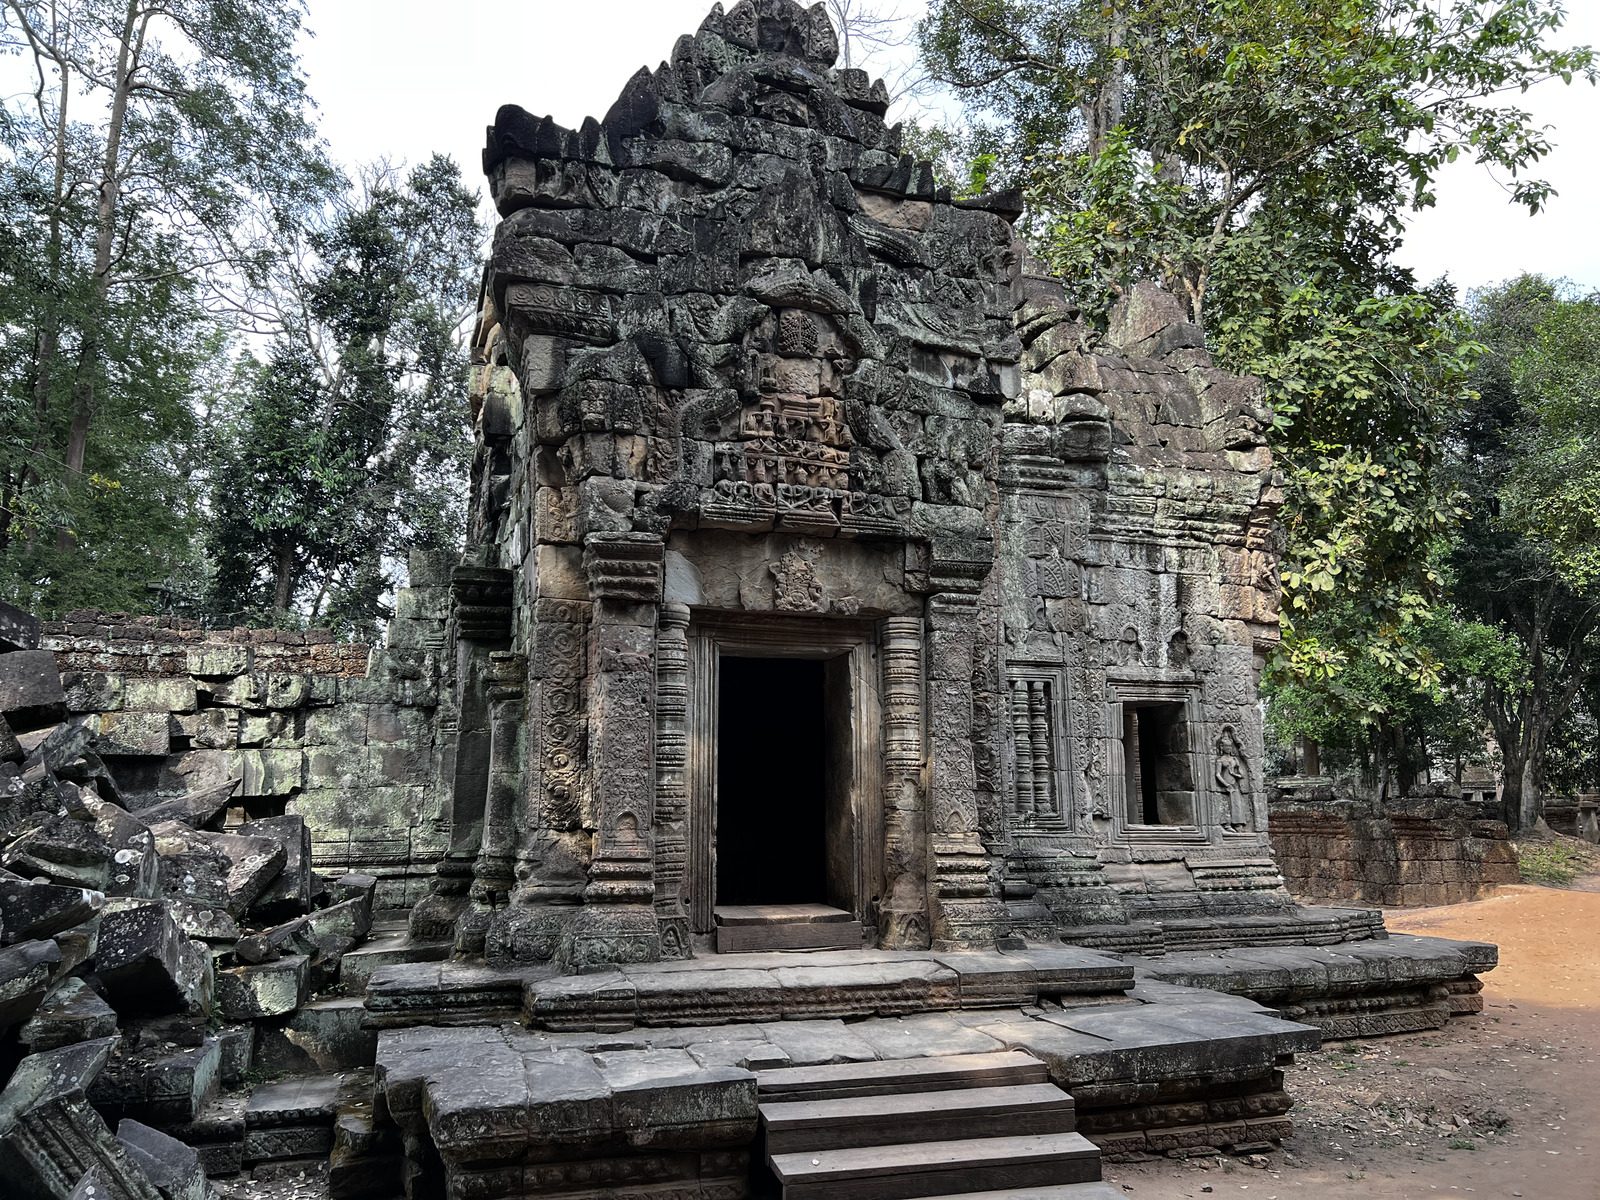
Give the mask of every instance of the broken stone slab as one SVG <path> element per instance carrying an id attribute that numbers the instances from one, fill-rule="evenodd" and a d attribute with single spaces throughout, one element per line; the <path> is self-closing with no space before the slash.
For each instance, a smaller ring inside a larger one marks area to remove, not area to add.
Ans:
<path id="1" fill-rule="evenodd" d="M 164 1127 L 191 1121 L 217 1092 L 221 1081 L 221 1048 L 217 1038 L 206 1038 L 200 1047 L 170 1047 L 161 1044 L 133 1049 L 119 1046 L 87 1093 L 91 1102 L 111 1120 L 129 1118 Z"/>
<path id="2" fill-rule="evenodd" d="M 252 1066 L 257 1038 L 257 1026 L 253 1023 L 244 1023 L 225 1027 L 219 1030 L 216 1036 L 221 1048 L 221 1076 L 224 1086 L 235 1087 Z"/>
<path id="3" fill-rule="evenodd" d="M 231 944 L 240 939 L 241 931 L 237 921 L 225 909 L 203 907 L 167 898 L 164 902 L 173 919 L 188 937 L 210 943 Z"/>
<path id="4" fill-rule="evenodd" d="M 50 992 L 32 1017 L 22 1027 L 18 1036 L 31 1053 L 39 1053 L 82 1042 L 113 1036 L 119 1031 L 117 1013 L 80 978 L 73 977 L 64 980 Z"/>
<path id="5" fill-rule="evenodd" d="M 244 1133 L 244 1113 L 249 1097 L 243 1094 L 221 1094 L 210 1100 L 191 1122 L 168 1127 L 166 1132 L 192 1148 L 196 1152 L 203 1170 L 208 1177 L 236 1175 L 241 1171 Z"/>
<path id="6" fill-rule="evenodd" d="M 216 975 L 217 1007 L 225 1020 L 239 1021 L 285 1016 L 300 1008 L 307 1001 L 311 962 L 306 955 L 290 955 L 274 962 L 219 971 Z"/>
<path id="7" fill-rule="evenodd" d="M 295 814 L 246 822 L 238 831 L 241 836 L 266 838 L 280 843 L 286 852 L 282 871 L 267 885 L 251 907 L 251 918 L 265 922 L 282 921 L 310 911 L 312 906 L 311 832 L 303 817 Z"/>
<path id="8" fill-rule="evenodd" d="M 336 879 L 331 886 L 332 899 L 334 903 L 341 903 L 353 900 L 359 900 L 363 902 L 370 927 L 374 899 L 378 880 L 370 874 L 351 872 Z"/>
<path id="9" fill-rule="evenodd" d="M 161 865 L 163 893 L 193 903 L 224 907 L 234 918 L 241 918 L 283 867 L 288 855 L 282 843 L 269 838 L 251 837 L 193 829 L 178 821 L 167 821 L 152 827 L 161 857 L 174 860 L 172 865 Z"/>
<path id="10" fill-rule="evenodd" d="M 152 826 L 175 820 L 194 829 L 205 828 L 224 814 L 233 795 L 241 781 L 235 777 L 222 784 L 196 791 L 180 797 L 135 810 L 139 819 Z"/>
<path id="11" fill-rule="evenodd" d="M 82 924 L 96 914 L 104 905 L 104 896 L 96 891 L 47 883 L 0 880 L 0 941 L 5 944 L 50 937 Z"/>
<path id="12" fill-rule="evenodd" d="M 364 1027 L 365 1008 L 363 997 L 343 996 L 314 1001 L 304 1006 L 291 1017 L 284 1031 L 286 1038 L 306 1054 L 319 1071 L 330 1072 L 374 1065 L 378 1032 Z"/>
<path id="13" fill-rule="evenodd" d="M 165 1200 L 88 1101 L 87 1093 L 104 1070 L 116 1039 L 105 1038 L 26 1057 L 19 1064 L 0 1096 L 0 1194 L 11 1200 L 56 1200 L 73 1195 L 87 1174 L 103 1186 L 103 1200 Z"/>
<path id="14" fill-rule="evenodd" d="M 129 1016 L 174 1012 L 203 1013 L 211 1010 L 215 983 L 208 949 L 186 937 L 163 902 L 148 902 L 110 912 L 102 921 L 94 965 L 107 999 L 118 1012 Z"/>
<path id="15" fill-rule="evenodd" d="M 55 655 L 48 651 L 33 649 L 0 654 L 0 713 L 13 731 L 20 733 L 55 724 L 67 719 L 67 704 Z"/>
<path id="16" fill-rule="evenodd" d="M 19 764 L 25 760 L 26 755 L 18 739 L 3 716 L 0 716 L 0 763 L 8 763 Z"/>
<path id="17" fill-rule="evenodd" d="M 9 1026 L 28 1020 L 44 1000 L 57 967 L 61 960 L 61 951 L 54 941 L 41 940 L 20 943 L 0 950 L 0 1034 Z"/>
<path id="18" fill-rule="evenodd" d="M 0 601 L 0 654 L 9 654 L 22 651 L 38 651 L 41 642 L 42 620 L 21 609 Z"/>
<path id="19" fill-rule="evenodd" d="M 124 1118 L 117 1127 L 116 1137 L 127 1151 L 130 1159 L 140 1167 L 165 1200 L 207 1200 L 210 1190 L 197 1152 L 181 1141 L 132 1119 Z"/>

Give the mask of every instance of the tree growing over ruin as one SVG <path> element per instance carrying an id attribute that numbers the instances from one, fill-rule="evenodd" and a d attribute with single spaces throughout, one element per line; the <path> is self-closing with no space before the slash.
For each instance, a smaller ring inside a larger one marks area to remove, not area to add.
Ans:
<path id="1" fill-rule="evenodd" d="M 473 310 L 483 236 L 475 195 L 463 188 L 458 166 L 439 155 L 405 175 L 380 167 L 284 253 L 274 292 L 283 327 L 264 355 L 243 360 L 237 384 L 219 407 L 207 553 L 212 566 L 209 606 L 219 619 L 243 616 L 289 623 L 312 620 L 368 635 L 384 609 L 395 557 L 412 548 L 446 549 L 460 542 L 469 441 L 463 323 Z"/>

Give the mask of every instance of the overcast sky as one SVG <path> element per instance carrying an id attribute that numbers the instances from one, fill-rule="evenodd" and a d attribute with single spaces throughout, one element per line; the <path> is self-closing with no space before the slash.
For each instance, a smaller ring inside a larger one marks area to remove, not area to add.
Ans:
<path id="1" fill-rule="evenodd" d="M 384 157 L 415 162 L 441 150 L 461 161 L 469 182 L 477 184 L 484 129 L 501 103 L 516 103 L 568 126 L 605 113 L 630 74 L 668 58 L 677 36 L 696 29 L 712 0 L 452 0 L 442 21 L 437 0 L 310 0 L 310 26 L 316 35 L 305 45 L 305 61 L 325 136 L 336 157 L 350 164 Z M 1427 280 L 1445 274 L 1462 287 L 1474 287 L 1532 270 L 1600 288 L 1600 88 L 1554 84 L 1539 87 L 1518 101 L 1551 127 L 1556 150 L 1538 169 L 1562 193 L 1536 218 L 1508 204 L 1505 189 L 1476 164 L 1459 160 L 1439 180 L 1439 206 L 1416 217 L 1401 259 Z M 1600 0 L 1567 0 L 1572 13 L 1564 41 L 1600 46 Z M 920 11 L 923 0 L 902 0 L 902 12 Z"/>

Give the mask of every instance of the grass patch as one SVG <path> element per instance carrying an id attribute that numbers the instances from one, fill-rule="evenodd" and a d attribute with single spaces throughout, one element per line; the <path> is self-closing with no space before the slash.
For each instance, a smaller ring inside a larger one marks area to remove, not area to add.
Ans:
<path id="1" fill-rule="evenodd" d="M 1543 840 L 1515 843 L 1518 859 L 1520 878 L 1527 883 L 1566 888 L 1583 872 L 1589 869 L 1592 863 L 1592 854 L 1579 847 L 1574 838 L 1572 842 Z"/>
<path id="2" fill-rule="evenodd" d="M 1470 1140 L 1462 1138 L 1458 1138 L 1450 1141 L 1449 1146 L 1451 1149 L 1472 1151 L 1476 1151 L 1478 1147 L 1476 1143 Z"/>

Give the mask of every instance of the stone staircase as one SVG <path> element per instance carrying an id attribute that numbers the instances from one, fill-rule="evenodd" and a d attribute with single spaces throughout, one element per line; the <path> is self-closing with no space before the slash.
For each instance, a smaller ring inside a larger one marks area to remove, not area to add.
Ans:
<path id="1" fill-rule="evenodd" d="M 1049 1082 L 1047 1065 L 1028 1054 L 1008 1051 L 766 1070 L 758 1073 L 759 1112 L 766 1163 L 785 1200 L 905 1200 L 926 1197 L 987 1197 L 991 1200 L 1101 1200 L 1118 1194 L 1102 1185 L 1099 1149 L 1075 1131 L 1073 1098 Z"/>

